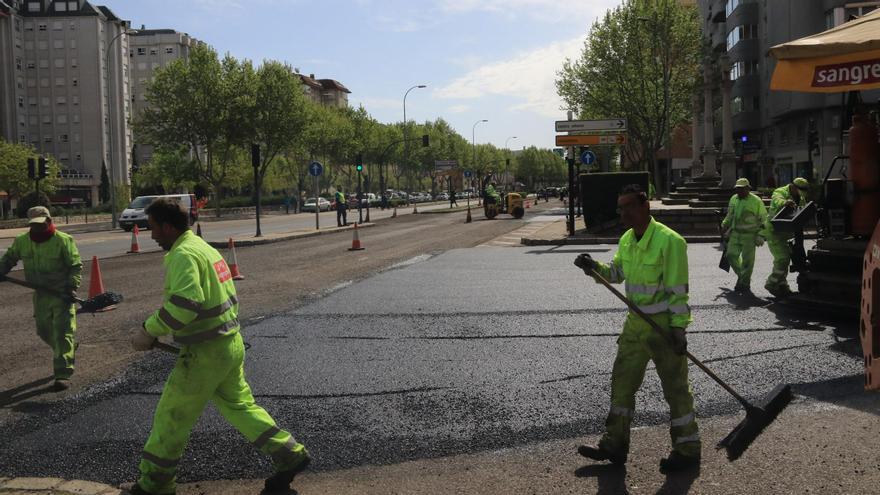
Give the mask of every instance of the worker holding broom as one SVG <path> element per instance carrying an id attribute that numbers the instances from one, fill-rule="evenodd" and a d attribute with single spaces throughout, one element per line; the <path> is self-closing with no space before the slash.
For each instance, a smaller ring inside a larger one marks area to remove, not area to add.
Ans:
<path id="1" fill-rule="evenodd" d="M 53 350 L 54 391 L 62 391 L 69 388 L 69 381 L 74 371 L 75 345 L 75 333 L 76 327 L 74 297 L 81 282 L 82 266 L 78 250 L 72 236 L 56 230 L 48 209 L 43 206 L 34 206 L 27 211 L 29 231 L 18 236 L 0 260 L 0 281 L 22 259 L 26 281 L 42 288 L 35 291 L 33 296 L 34 314 L 38 335 Z"/>
<path id="2" fill-rule="evenodd" d="M 660 462 L 660 471 L 669 472 L 692 468 L 700 465 L 701 445 L 694 410 L 693 397 L 688 378 L 686 328 L 691 320 L 688 298 L 688 263 L 686 241 L 678 234 L 652 218 L 647 194 L 637 185 L 628 185 L 620 192 L 617 203 L 622 223 L 629 228 L 620 239 L 618 250 L 610 265 L 593 260 L 587 252 L 578 256 L 574 264 L 590 275 L 594 271 L 612 283 L 626 282 L 626 295 L 641 311 L 658 324 L 661 334 L 633 311 L 629 312 L 618 342 L 618 349 L 612 372 L 611 408 L 606 420 L 606 431 L 597 446 L 580 446 L 578 452 L 585 457 L 596 460 L 608 460 L 616 464 L 624 464 L 627 459 L 630 441 L 630 425 L 634 414 L 635 396 L 643 380 L 648 362 L 654 361 L 670 411 L 671 454 Z"/>

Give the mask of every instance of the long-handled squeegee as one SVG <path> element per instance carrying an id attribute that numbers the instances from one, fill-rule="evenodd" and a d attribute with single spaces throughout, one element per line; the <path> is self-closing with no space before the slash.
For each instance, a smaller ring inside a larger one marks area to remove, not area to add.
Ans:
<path id="1" fill-rule="evenodd" d="M 108 307 L 121 303 L 123 300 L 123 295 L 112 292 L 105 292 L 94 297 L 85 300 L 52 288 L 42 287 L 32 283 L 7 276 L 0 277 L 0 281 L 6 281 L 24 287 L 36 290 L 43 290 L 57 295 L 63 297 L 70 297 L 72 301 L 79 303 L 80 307 L 76 311 L 77 314 L 84 313 L 94 313 Z"/>
<path id="2" fill-rule="evenodd" d="M 718 443 L 717 449 L 726 449 L 728 459 L 732 461 L 740 457 L 764 429 L 768 425 L 773 422 L 780 412 L 791 402 L 793 397 L 790 384 L 780 384 L 767 396 L 760 406 L 754 405 L 744 398 L 689 352 L 685 351 L 684 355 L 740 402 L 746 411 L 746 417 L 735 427 L 733 431 Z M 594 269 L 590 269 L 590 274 L 622 301 L 635 313 L 651 325 L 655 331 L 664 334 L 662 328 L 624 295 L 615 288 Z"/>

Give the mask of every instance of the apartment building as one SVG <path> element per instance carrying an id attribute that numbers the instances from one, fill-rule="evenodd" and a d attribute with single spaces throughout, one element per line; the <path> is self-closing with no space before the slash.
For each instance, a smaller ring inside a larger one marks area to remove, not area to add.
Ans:
<path id="1" fill-rule="evenodd" d="M 829 29 L 878 8 L 880 1 L 822 0 L 698 0 L 704 36 L 711 50 L 717 75 L 724 69 L 729 69 L 731 84 L 730 95 L 733 141 L 735 145 L 738 175 L 744 175 L 761 186 L 786 183 L 796 176 L 823 177 L 834 156 L 844 153 L 845 139 L 844 133 L 851 125 L 845 112 L 843 94 L 816 94 L 770 91 L 769 85 L 776 61 L 767 53 L 770 47 Z M 721 148 L 722 135 L 720 91 L 717 85 L 714 89 L 714 131 L 716 150 Z M 813 153 L 808 148 L 808 134 L 811 128 L 816 130 L 819 140 L 819 150 Z M 876 104 L 880 91 L 865 91 L 861 96 L 866 103 Z"/>
<path id="2" fill-rule="evenodd" d="M 148 105 L 146 98 L 148 85 L 152 81 L 155 71 L 178 59 L 187 59 L 192 48 L 202 42 L 185 33 L 181 33 L 171 29 L 146 29 L 142 28 L 129 35 L 129 58 L 131 70 L 131 100 L 133 107 L 133 113 L 135 120 Z M 139 165 L 147 164 L 152 157 L 154 146 L 141 140 L 135 135 L 135 144 L 133 152 L 135 163 Z"/>
<path id="3" fill-rule="evenodd" d="M 0 0 L 0 134 L 5 140 L 31 144 L 41 153 L 53 155 L 63 168 L 60 191 L 70 196 L 75 203 L 97 205 L 102 165 L 106 164 L 111 181 L 120 185 L 130 182 L 131 116 L 129 90 L 127 21 L 120 19 L 107 7 L 93 5 L 86 0 Z"/>
<path id="4" fill-rule="evenodd" d="M 297 72 L 303 85 L 303 90 L 308 99 L 319 104 L 340 108 L 348 107 L 348 95 L 352 92 L 339 82 L 332 79 L 316 79 L 314 74 L 306 76 Z"/>

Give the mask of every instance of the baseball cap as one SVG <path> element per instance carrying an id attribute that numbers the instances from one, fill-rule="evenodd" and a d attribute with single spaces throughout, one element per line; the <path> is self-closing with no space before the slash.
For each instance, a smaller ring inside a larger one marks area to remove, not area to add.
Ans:
<path id="1" fill-rule="evenodd" d="M 36 206 L 31 208 L 27 212 L 28 224 L 39 224 L 44 223 L 51 218 L 50 212 L 46 207 L 42 206 Z"/>
<path id="2" fill-rule="evenodd" d="M 737 180 L 735 184 L 735 188 L 741 188 L 750 187 L 750 183 L 748 179 L 746 178 L 741 178 Z"/>
<path id="3" fill-rule="evenodd" d="M 793 184 L 800 189 L 808 189 L 809 187 L 809 182 L 804 178 L 800 177 L 793 179 Z"/>

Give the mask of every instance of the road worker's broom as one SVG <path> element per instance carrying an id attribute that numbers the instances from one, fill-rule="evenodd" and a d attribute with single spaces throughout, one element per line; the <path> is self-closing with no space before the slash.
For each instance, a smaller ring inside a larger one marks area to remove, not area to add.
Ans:
<path id="1" fill-rule="evenodd" d="M 104 292 L 88 299 L 82 299 L 61 291 L 52 288 L 42 287 L 26 281 L 6 276 L 7 277 L 0 277 L 0 281 L 6 281 L 24 287 L 36 290 L 41 290 L 55 294 L 61 297 L 70 297 L 71 301 L 77 303 L 81 306 L 75 310 L 77 314 L 84 313 L 94 313 L 106 308 L 117 305 L 123 301 L 123 295 L 113 292 Z"/>
<path id="2" fill-rule="evenodd" d="M 732 461 L 740 457 L 745 450 L 749 447 L 766 426 L 773 422 L 778 415 L 793 399 L 790 384 L 780 384 L 769 394 L 765 398 L 760 405 L 752 404 L 721 379 L 704 364 L 686 350 L 684 355 L 740 402 L 746 411 L 746 417 L 735 427 L 733 431 L 717 444 L 718 449 L 726 449 L 728 459 Z M 660 326 L 613 286 L 594 269 L 590 269 L 590 274 L 622 301 L 635 313 L 651 325 L 654 330 L 662 334 L 664 333 Z"/>

